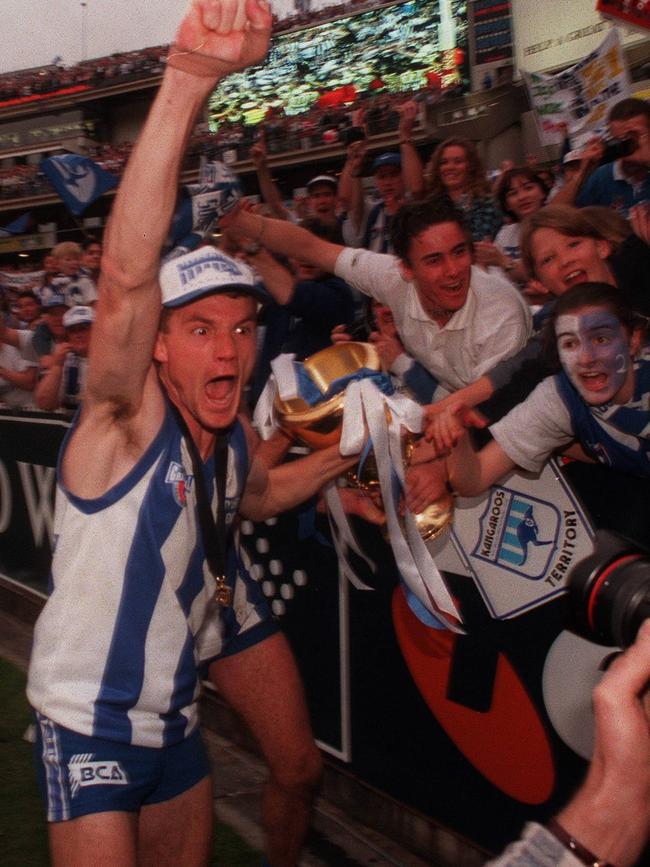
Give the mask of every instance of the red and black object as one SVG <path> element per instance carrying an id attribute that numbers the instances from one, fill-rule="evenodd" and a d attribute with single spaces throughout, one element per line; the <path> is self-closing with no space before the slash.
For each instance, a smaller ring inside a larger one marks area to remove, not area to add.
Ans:
<path id="1" fill-rule="evenodd" d="M 650 616 L 650 551 L 624 537 L 607 530 L 599 530 L 596 534 L 593 553 L 581 561 L 573 568 L 568 582 L 569 594 L 570 628 L 586 639 L 608 646 L 627 647 L 633 643 L 641 623 Z"/>

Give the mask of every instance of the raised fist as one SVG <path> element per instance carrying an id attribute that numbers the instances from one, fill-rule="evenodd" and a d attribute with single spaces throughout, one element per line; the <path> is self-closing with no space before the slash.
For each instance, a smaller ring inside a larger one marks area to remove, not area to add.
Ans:
<path id="1" fill-rule="evenodd" d="M 226 74 L 261 62 L 266 55 L 271 30 L 271 12 L 267 0 L 192 0 L 190 8 L 179 26 L 173 47 L 168 58 L 170 65 L 190 71 L 190 58 L 197 54 L 204 62 L 212 59 L 214 75 Z"/>

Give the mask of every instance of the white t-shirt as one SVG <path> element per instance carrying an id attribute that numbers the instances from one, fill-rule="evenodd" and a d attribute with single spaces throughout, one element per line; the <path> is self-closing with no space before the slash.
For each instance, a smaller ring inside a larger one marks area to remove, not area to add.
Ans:
<path id="1" fill-rule="evenodd" d="M 511 258 L 517 260 L 521 258 L 520 242 L 521 234 L 521 223 L 504 224 L 498 231 L 494 241 L 495 245 Z"/>
<path id="2" fill-rule="evenodd" d="M 334 272 L 355 288 L 390 307 L 397 330 L 407 351 L 435 376 L 446 391 L 454 391 L 474 382 L 503 359 L 512 356 L 526 344 L 531 328 L 530 311 L 510 282 L 499 276 L 487 273 L 480 268 L 472 267 L 470 287 L 465 305 L 442 327 L 435 323 L 422 307 L 415 284 L 404 279 L 400 271 L 398 257 L 346 247 L 339 255 Z"/>
<path id="3" fill-rule="evenodd" d="M 554 377 L 546 377 L 533 391 L 526 400 L 516 406 L 505 416 L 489 428 L 494 438 L 504 451 L 518 466 L 533 472 L 539 472 L 553 452 L 571 443 L 574 438 L 573 427 L 569 411 L 558 391 Z"/>
<path id="4" fill-rule="evenodd" d="M 19 388 L 4 378 L 0 376 L 0 402 L 13 408 L 34 407 L 33 392 Z M 38 365 L 24 359 L 16 348 L 3 344 L 0 348 L 0 367 L 17 372 L 23 372 Z"/>

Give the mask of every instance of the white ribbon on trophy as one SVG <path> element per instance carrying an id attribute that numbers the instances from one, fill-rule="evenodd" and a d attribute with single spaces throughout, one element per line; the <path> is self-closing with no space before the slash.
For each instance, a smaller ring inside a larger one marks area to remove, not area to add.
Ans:
<path id="1" fill-rule="evenodd" d="M 463 632 L 461 615 L 437 567 L 422 538 L 412 514 L 408 510 L 400 520 L 398 511 L 400 498 L 404 489 L 403 428 L 415 434 L 422 431 L 422 407 L 401 392 L 386 395 L 369 376 L 351 381 L 345 389 L 340 449 L 342 455 L 354 455 L 368 451 L 366 439 L 370 435 L 387 524 L 389 540 L 403 581 L 408 589 L 441 624 L 455 632 Z M 276 390 L 282 400 L 289 400 L 301 395 L 294 354 L 283 354 L 271 361 L 272 373 L 255 407 L 254 422 L 263 439 L 268 439 L 278 427 L 275 415 L 275 400 Z M 343 573 L 355 588 L 366 590 L 372 589 L 360 579 L 348 559 L 347 550 L 352 550 L 375 572 L 375 565 L 359 546 L 340 500 L 336 485 L 331 483 L 323 491 L 329 510 L 333 541 Z"/>
<path id="2" fill-rule="evenodd" d="M 296 355 L 292 353 L 283 353 L 271 361 L 272 374 L 267 381 L 257 401 L 253 415 L 254 424 L 262 440 L 268 440 L 278 428 L 275 416 L 274 405 L 276 390 L 284 401 L 298 396 L 299 389 L 294 361 Z"/>
<path id="3" fill-rule="evenodd" d="M 412 514 L 406 510 L 401 523 L 398 513 L 399 500 L 405 485 L 402 443 L 402 426 L 414 434 L 422 431 L 422 407 L 407 397 L 397 392 L 389 396 L 381 392 L 370 378 L 352 381 L 346 388 L 340 450 L 343 455 L 357 454 L 362 450 L 368 432 L 371 439 L 386 518 L 390 543 L 402 578 L 409 589 L 432 614 L 450 630 L 462 633 L 460 613 L 420 534 Z M 387 421 L 386 407 L 391 415 Z"/>

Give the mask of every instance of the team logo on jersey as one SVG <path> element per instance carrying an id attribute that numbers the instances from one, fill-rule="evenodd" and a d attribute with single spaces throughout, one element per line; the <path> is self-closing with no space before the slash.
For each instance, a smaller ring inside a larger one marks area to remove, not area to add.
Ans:
<path id="1" fill-rule="evenodd" d="M 499 566 L 531 580 L 541 580 L 545 575 L 556 548 L 560 523 L 559 511 L 552 505 L 504 487 L 493 489 L 480 520 L 480 534 L 478 543 L 471 554 L 477 558 Z"/>
<path id="2" fill-rule="evenodd" d="M 101 785 L 127 785 L 129 781 L 128 776 L 120 762 L 113 760 L 96 761 L 94 754 L 78 754 L 71 757 L 68 766 L 69 778 L 71 789 L 71 795 L 73 799 L 78 793 L 80 788 Z"/>
<path id="3" fill-rule="evenodd" d="M 179 506 L 185 507 L 187 499 L 187 493 L 192 489 L 193 481 L 193 475 L 187 474 L 183 466 L 177 462 L 171 461 L 164 481 L 171 486 L 172 492 L 174 499 Z"/>

